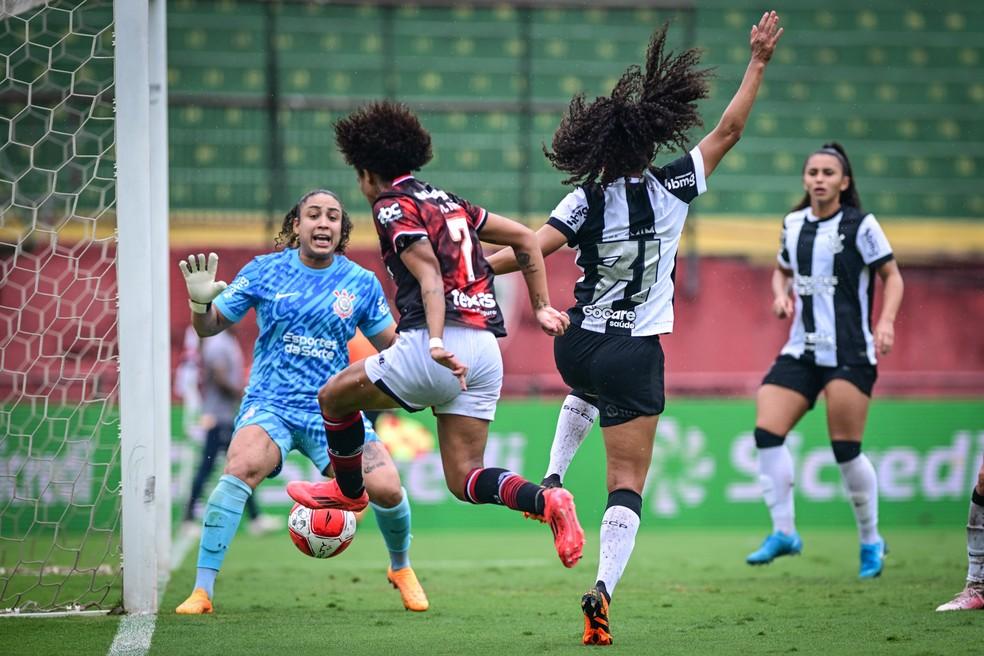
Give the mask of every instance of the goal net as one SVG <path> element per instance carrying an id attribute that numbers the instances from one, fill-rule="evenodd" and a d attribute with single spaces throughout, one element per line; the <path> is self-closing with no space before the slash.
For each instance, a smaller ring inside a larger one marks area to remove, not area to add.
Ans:
<path id="1" fill-rule="evenodd" d="M 0 0 L 0 613 L 63 610 L 112 609 L 122 602 L 121 537 L 121 450 L 119 408 L 116 212 L 114 113 L 113 5 L 112 0 Z"/>

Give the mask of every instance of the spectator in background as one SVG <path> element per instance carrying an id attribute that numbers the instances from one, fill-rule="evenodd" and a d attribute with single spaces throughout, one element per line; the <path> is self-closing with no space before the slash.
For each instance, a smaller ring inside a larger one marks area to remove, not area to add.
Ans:
<path id="1" fill-rule="evenodd" d="M 244 359 L 242 349 L 235 335 L 235 327 L 231 326 L 224 332 L 201 340 L 198 355 L 201 406 L 199 425 L 206 431 L 201 459 L 194 478 L 184 517 L 184 527 L 187 534 L 198 533 L 201 525 L 195 521 L 195 508 L 205 483 L 212 474 L 218 453 L 227 451 L 233 435 L 235 418 L 238 413 L 244 386 Z M 271 516 L 260 514 L 254 497 L 250 496 L 246 503 L 250 533 L 257 535 L 273 531 L 283 527 L 282 522 Z"/>

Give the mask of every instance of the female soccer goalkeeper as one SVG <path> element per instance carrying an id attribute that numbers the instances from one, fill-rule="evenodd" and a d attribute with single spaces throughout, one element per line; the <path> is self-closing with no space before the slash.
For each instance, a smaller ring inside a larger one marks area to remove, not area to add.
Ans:
<path id="1" fill-rule="evenodd" d="M 326 437 L 317 396 L 323 381 L 349 364 L 347 344 L 358 327 L 379 350 L 395 341 L 395 325 L 377 277 L 343 256 L 353 224 L 335 193 L 319 189 L 305 194 L 285 216 L 275 252 L 257 257 L 244 267 L 230 285 L 215 280 L 218 259 L 216 254 L 192 256 L 179 264 L 187 284 L 194 327 L 201 337 L 215 335 L 239 320 L 253 307 L 260 327 L 249 383 L 243 399 L 223 476 L 209 498 L 205 512 L 198 559 L 198 571 L 192 595 L 175 610 L 180 614 L 212 613 L 213 584 L 238 526 L 246 501 L 264 478 L 277 476 L 289 451 L 295 449 L 308 456 L 320 471 L 329 472 Z M 368 495 L 390 555 L 389 581 L 399 589 L 407 610 L 426 611 L 429 602 L 409 563 L 410 507 L 396 467 L 367 423 L 363 465 Z"/>

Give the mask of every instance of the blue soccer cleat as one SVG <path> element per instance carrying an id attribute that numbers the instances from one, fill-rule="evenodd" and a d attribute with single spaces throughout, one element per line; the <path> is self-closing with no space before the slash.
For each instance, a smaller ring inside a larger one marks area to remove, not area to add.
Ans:
<path id="1" fill-rule="evenodd" d="M 861 579 L 870 578 L 875 578 L 881 575 L 883 569 L 885 556 L 887 552 L 887 548 L 884 540 L 879 539 L 877 542 L 869 544 L 861 544 L 860 551 L 860 566 L 859 575 Z"/>
<path id="2" fill-rule="evenodd" d="M 770 563 L 777 557 L 789 555 L 799 555 L 803 547 L 802 541 L 797 533 L 788 534 L 776 531 L 765 538 L 762 544 L 758 549 L 747 556 L 746 562 L 751 565 L 764 565 Z"/>

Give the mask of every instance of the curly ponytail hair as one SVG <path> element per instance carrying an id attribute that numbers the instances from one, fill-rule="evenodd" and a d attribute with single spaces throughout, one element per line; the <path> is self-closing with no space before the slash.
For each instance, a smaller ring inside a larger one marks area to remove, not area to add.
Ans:
<path id="1" fill-rule="evenodd" d="M 662 149 L 672 147 L 685 148 L 689 130 L 704 124 L 697 110 L 697 101 L 708 96 L 710 69 L 697 69 L 701 54 L 695 49 L 688 49 L 678 55 L 664 53 L 668 23 L 651 36 L 644 73 L 635 64 L 625 71 L 609 97 L 599 97 L 587 106 L 582 92 L 574 97 L 553 138 L 551 153 L 544 145 L 543 152 L 555 168 L 571 175 L 562 183 L 580 185 L 593 182 L 600 176 L 602 185 L 645 168 Z"/>
<path id="2" fill-rule="evenodd" d="M 299 244 L 299 237 L 294 231 L 294 221 L 300 218 L 300 210 L 307 200 L 318 194 L 325 194 L 337 200 L 341 209 L 341 234 L 335 252 L 343 254 L 348 244 L 351 232 L 353 228 L 353 223 L 341 200 L 337 194 L 329 190 L 317 189 L 305 193 L 287 213 L 283 220 L 279 234 L 275 238 L 275 250 L 281 250 L 288 248 L 297 248 Z"/>
<path id="3" fill-rule="evenodd" d="M 814 155 L 819 154 L 832 155 L 840 161 L 844 175 L 850 178 L 849 186 L 844 190 L 840 192 L 840 205 L 854 207 L 863 213 L 863 210 L 850 161 L 843 146 L 837 142 L 826 142 L 820 148 L 809 155 L 804 162 L 803 171 L 805 171 L 810 158 Z M 803 209 L 811 205 L 810 193 L 806 191 L 800 202 L 792 208 L 792 211 Z"/>
<path id="4" fill-rule="evenodd" d="M 432 158 L 431 135 L 424 129 L 416 115 L 405 105 L 389 101 L 371 102 L 334 124 L 337 146 L 344 156 L 347 163 L 360 171 L 372 172 L 390 181 L 400 175 L 421 169 Z"/>

